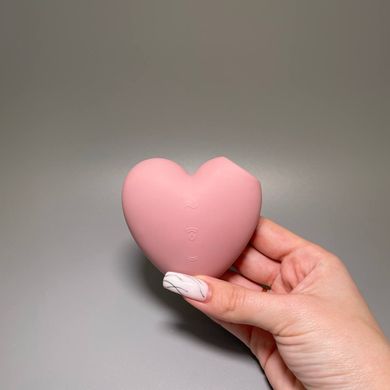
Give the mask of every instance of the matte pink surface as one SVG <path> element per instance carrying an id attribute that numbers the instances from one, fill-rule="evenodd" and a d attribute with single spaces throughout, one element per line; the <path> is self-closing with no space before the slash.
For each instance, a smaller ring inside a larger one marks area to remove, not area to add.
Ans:
<path id="1" fill-rule="evenodd" d="M 219 276 L 229 269 L 248 243 L 257 225 L 261 206 L 261 186 L 256 177 L 225 157 L 217 157 L 207 161 L 191 176 L 181 166 L 170 160 L 162 158 L 154 158 L 141 161 L 132 168 L 125 179 L 122 191 L 122 204 L 125 218 L 133 238 L 146 255 L 162 272 L 171 271 L 180 272 L 192 275 L 201 274 Z"/>

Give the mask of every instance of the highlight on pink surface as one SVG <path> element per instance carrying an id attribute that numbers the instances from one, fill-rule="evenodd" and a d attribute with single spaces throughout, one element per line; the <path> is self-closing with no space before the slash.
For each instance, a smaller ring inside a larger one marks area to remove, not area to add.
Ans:
<path id="1" fill-rule="evenodd" d="M 258 179 L 240 166 L 222 155 L 211 159 L 202 164 L 194 174 L 190 174 L 175 162 L 164 158 L 153 158 L 140 161 L 129 172 L 122 187 L 122 206 L 126 222 L 135 241 L 152 263 L 162 272 L 173 271 L 191 275 L 202 274 L 218 277 L 228 270 L 247 245 L 257 225 L 261 207 L 261 186 Z"/>

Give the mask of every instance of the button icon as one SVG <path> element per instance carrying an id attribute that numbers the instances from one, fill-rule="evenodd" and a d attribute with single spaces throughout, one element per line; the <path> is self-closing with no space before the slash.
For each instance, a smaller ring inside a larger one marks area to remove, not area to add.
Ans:
<path id="1" fill-rule="evenodd" d="M 191 241 L 194 241 L 196 239 L 199 228 L 194 226 L 189 226 L 185 228 L 185 229 L 188 235 L 188 239 Z"/>
<path id="2" fill-rule="evenodd" d="M 199 205 L 196 199 L 194 198 L 188 198 L 185 202 L 185 206 L 184 206 L 185 208 L 196 209 L 198 206 Z"/>

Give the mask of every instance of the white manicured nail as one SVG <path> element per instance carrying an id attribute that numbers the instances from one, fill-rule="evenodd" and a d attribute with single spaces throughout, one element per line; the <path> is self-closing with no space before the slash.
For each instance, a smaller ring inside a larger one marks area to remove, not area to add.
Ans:
<path id="1" fill-rule="evenodd" d="M 173 272 L 167 272 L 164 277 L 163 282 L 163 287 L 171 291 L 189 298 L 200 301 L 203 301 L 207 298 L 208 288 L 207 284 L 203 281 L 192 276 L 185 274 Z"/>

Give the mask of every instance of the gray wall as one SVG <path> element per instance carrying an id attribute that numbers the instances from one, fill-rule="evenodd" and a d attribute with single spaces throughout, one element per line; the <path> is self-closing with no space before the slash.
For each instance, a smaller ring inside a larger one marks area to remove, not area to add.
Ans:
<path id="1" fill-rule="evenodd" d="M 264 193 L 263 214 L 338 254 L 346 263 L 386 333 L 390 337 L 389 282 L 390 156 L 389 1 L 129 1 L 0 1 L 0 389 L 78 390 L 165 389 L 267 389 L 267 385 L 258 365 L 243 346 L 230 335 L 161 287 L 162 275 L 151 266 L 135 246 L 124 223 L 120 203 L 121 184 L 128 170 L 141 159 L 158 156 L 174 159 L 192 172 L 207 159 L 223 154 L 256 175 L 262 182 Z"/>

